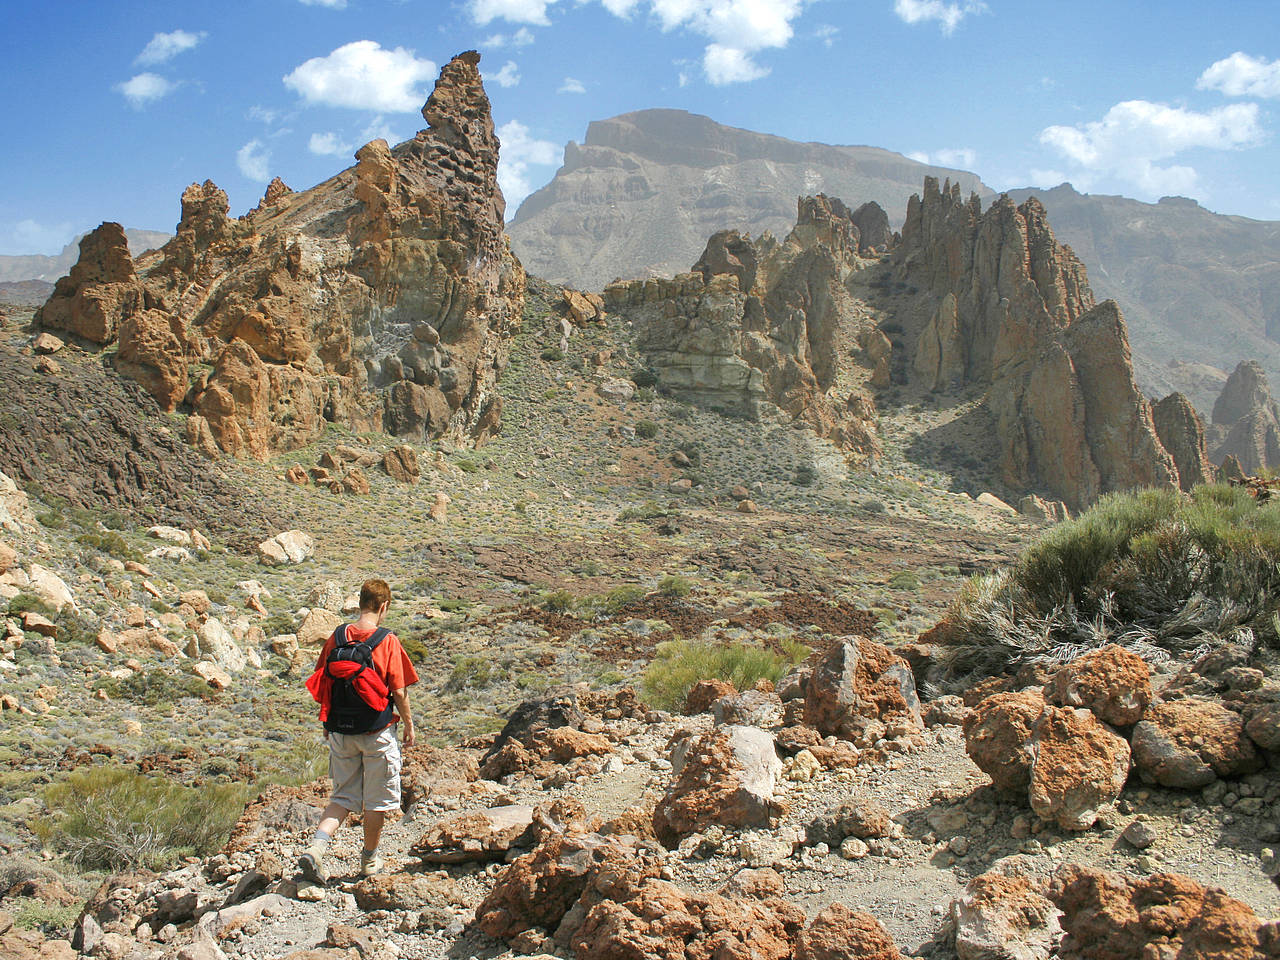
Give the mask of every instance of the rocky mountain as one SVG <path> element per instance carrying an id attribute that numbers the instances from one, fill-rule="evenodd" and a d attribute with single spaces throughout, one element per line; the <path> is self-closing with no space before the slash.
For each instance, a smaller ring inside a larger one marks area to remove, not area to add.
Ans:
<path id="1" fill-rule="evenodd" d="M 37 255 L 0 255 L 0 282 L 13 282 L 36 280 L 51 283 L 68 273 L 78 258 L 79 246 L 85 235 L 76 236 L 57 256 Z M 159 248 L 173 236 L 164 232 L 129 228 L 124 231 L 131 254 L 136 257 L 150 250 Z"/>
<path id="2" fill-rule="evenodd" d="M 857 205 L 875 201 L 897 226 L 907 199 L 926 175 L 948 177 L 987 198 L 992 193 L 975 175 L 919 163 L 885 149 L 805 143 L 717 124 L 709 118 L 678 110 L 650 109 L 590 123 L 584 143 L 568 143 L 563 165 L 550 183 L 524 200 L 508 228 L 513 247 L 531 272 L 550 280 L 598 291 L 615 278 L 676 275 L 692 263 L 710 235 L 727 228 L 758 235 L 767 230 L 782 237 L 792 228 L 796 197 L 825 193 Z"/>
<path id="3" fill-rule="evenodd" d="M 1009 193 L 1018 203 L 1034 193 L 1045 204 L 1057 232 L 1089 268 L 1091 281 L 1099 296 L 1113 298 L 1124 305 L 1135 349 L 1139 382 L 1150 395 L 1161 395 L 1171 390 L 1183 391 L 1206 416 L 1227 374 L 1242 358 L 1255 357 L 1271 376 L 1280 375 L 1280 223 L 1214 214 L 1187 198 L 1166 197 L 1153 204 L 1118 196 L 1080 194 L 1067 183 L 1050 190 L 1016 190 Z M 1207 382 L 1194 363 L 1214 367 L 1213 379 Z"/>
<path id="4" fill-rule="evenodd" d="M 356 166 L 309 190 L 295 193 L 277 179 L 256 208 L 238 219 L 228 218 L 228 196 L 209 181 L 184 190 L 178 234 L 161 248 L 134 260 L 121 226 L 107 222 L 82 240 L 79 259 L 37 315 L 37 325 L 103 348 L 114 347 L 116 369 L 140 382 L 165 411 L 188 410 L 187 439 L 206 452 L 260 458 L 310 442 L 330 423 L 424 439 L 450 432 L 485 437 L 499 426 L 500 402 L 492 388 L 505 361 L 508 336 L 519 320 L 526 276 L 503 236 L 504 201 L 496 180 L 498 142 L 477 66 L 479 55 L 466 52 L 446 64 L 422 112 L 429 128 L 393 149 L 378 139 L 359 149 Z"/>
<path id="5" fill-rule="evenodd" d="M 550 183 L 524 201 L 509 228 L 514 249 L 535 274 L 594 290 L 619 277 L 674 276 L 694 261 L 710 233 L 728 229 L 782 236 L 791 228 L 794 197 L 822 192 L 855 206 L 875 200 L 899 229 L 906 201 L 926 175 L 945 177 L 988 202 L 994 194 L 972 174 L 930 168 L 884 150 L 798 142 L 724 126 L 707 118 L 669 110 L 644 110 L 590 124 L 584 144 L 569 143 L 563 165 Z M 1066 184 L 1050 190 L 1014 190 L 1009 194 L 1018 205 L 1034 193 L 1043 203 L 1058 235 L 1087 267 L 1097 296 L 1122 303 L 1130 326 L 1138 384 L 1151 396 L 1180 391 L 1206 416 L 1228 373 L 1244 357 L 1256 357 L 1271 376 L 1280 375 L 1280 223 L 1213 214 L 1187 199 L 1166 198 L 1153 205 L 1121 197 L 1080 194 Z"/>
<path id="6" fill-rule="evenodd" d="M 1240 467 L 1250 475 L 1280 466 L 1280 405 L 1273 399 L 1267 375 L 1257 361 L 1249 360 L 1240 363 L 1228 379 L 1214 406 L 1210 440 L 1214 462 L 1221 464 L 1229 457 L 1234 457 Z"/>

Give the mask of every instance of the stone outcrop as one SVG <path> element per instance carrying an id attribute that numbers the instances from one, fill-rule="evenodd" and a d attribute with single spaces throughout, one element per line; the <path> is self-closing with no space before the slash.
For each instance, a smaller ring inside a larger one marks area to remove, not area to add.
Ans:
<path id="1" fill-rule="evenodd" d="M 713 234 L 693 270 L 670 280 L 634 281 L 607 286 L 604 297 L 611 311 L 626 310 L 636 324 L 637 344 L 664 388 L 687 400 L 758 419 L 771 406 L 827 438 L 856 460 L 872 459 L 880 452 L 872 398 L 856 390 L 841 398 L 831 396 L 837 378 L 837 355 L 844 338 L 857 339 L 858 324 L 844 280 L 858 254 L 861 233 L 852 213 L 838 200 L 822 196 L 799 198 L 797 224 L 782 244 L 768 234 L 754 240 L 734 230 Z M 876 220 L 870 211 L 859 211 L 864 223 Z"/>
<path id="2" fill-rule="evenodd" d="M 955 940 L 955 952 L 958 960 L 1038 960 L 1049 957 L 1061 934 L 1058 919 L 1060 912 L 1036 885 L 1025 877 L 1004 875 L 994 872 L 980 875 L 969 881 L 962 895 L 950 904 Z"/>
<path id="3" fill-rule="evenodd" d="M 1212 423 L 1212 460 L 1222 465 L 1228 457 L 1234 457 L 1245 474 L 1256 475 L 1267 469 L 1280 466 L 1280 406 L 1272 397 L 1268 379 L 1260 364 L 1253 360 L 1241 361 L 1230 376 L 1213 408 Z"/>
<path id="4" fill-rule="evenodd" d="M 1118 727 L 1131 727 L 1141 719 L 1152 697 L 1150 668 L 1141 658 L 1116 645 L 1109 645 L 1077 658 L 1057 671 L 1045 688 L 1045 695 L 1050 702 L 1063 706 L 1088 708 L 1103 722 Z"/>
<path id="5" fill-rule="evenodd" d="M 848 637 L 835 644 L 813 669 L 804 685 L 804 721 L 824 735 L 832 735 L 857 742 L 897 735 L 888 728 L 901 728 L 901 732 L 914 733 L 924 729 L 911 666 L 882 645 L 862 638 Z"/>
<path id="6" fill-rule="evenodd" d="M 357 430 L 383 430 L 417 440 L 495 432 L 496 382 L 522 308 L 525 277 L 503 234 L 504 201 L 495 176 L 499 146 L 477 65 L 480 56 L 464 52 L 445 65 L 423 112 L 428 128 L 394 148 L 377 139 L 358 150 L 356 166 L 307 191 L 293 192 L 277 178 L 257 208 L 237 220 L 229 217 L 227 195 L 210 181 L 186 188 L 175 238 L 134 261 L 119 224 L 106 223 L 82 239 L 80 260 L 39 312 L 38 324 L 99 345 L 118 343 L 116 369 L 139 382 L 165 411 L 184 410 L 202 419 L 191 435 L 205 447 L 206 432 L 223 452 L 260 459 L 313 441 L 330 421 Z"/>
<path id="7" fill-rule="evenodd" d="M 1138 880 L 1069 863 L 1055 879 L 1050 894 L 1062 913 L 1060 923 L 1065 933 L 1057 955 L 1064 960 L 1119 960 L 1140 957 L 1183 957 L 1258 958 L 1275 955 L 1262 942 L 1270 937 L 1263 923 L 1249 906 L 1225 894 L 1222 890 L 1204 887 L 1189 878 L 1175 874 L 1158 874 Z"/>
<path id="8" fill-rule="evenodd" d="M 1088 710 L 1057 707 L 1046 703 L 1042 695 L 1032 691 L 996 694 L 982 701 L 963 722 L 967 753 L 1000 790 L 1016 794 L 1026 793 L 1030 806 L 1040 816 L 1070 830 L 1085 830 L 1095 822 L 1102 808 L 1117 799 L 1129 775 L 1130 744 L 1103 725 Z"/>
<path id="9" fill-rule="evenodd" d="M 1134 729 L 1132 737 L 1134 766 L 1143 780 L 1168 787 L 1197 788 L 1205 786 L 1220 777 L 1236 776 L 1253 772 L 1262 767 L 1262 761 L 1246 731 L 1243 717 L 1216 701 L 1190 698 L 1151 705 Z"/>
<path id="10" fill-rule="evenodd" d="M 854 910 L 842 903 L 836 902 L 825 907 L 798 937 L 794 956 L 795 960 L 900 960 L 901 954 L 892 938 L 876 918 L 870 914 Z"/>
<path id="11" fill-rule="evenodd" d="M 774 796 L 783 765 L 776 755 L 773 735 L 756 728 L 729 724 L 705 734 L 688 746 L 674 781 L 655 808 L 653 822 L 656 837 L 671 846 L 685 835 L 714 825 L 746 827 L 767 826 L 779 808 Z"/>
<path id="12" fill-rule="evenodd" d="M 900 286 L 919 291 L 906 332 L 908 377 L 934 391 L 974 385 L 986 388 L 1004 482 L 1014 489 L 1043 491 L 1077 510 L 1106 492 L 1140 486 L 1169 486 L 1179 481 L 1174 462 L 1157 437 L 1149 403 L 1136 387 L 1126 326 L 1114 301 L 1095 304 L 1082 263 L 1054 238 L 1043 206 L 1033 197 L 1019 206 L 1002 196 L 984 212 L 976 195 L 963 199 L 958 185 L 926 178 L 923 194 L 910 200 L 901 243 L 894 248 L 892 275 Z"/>
<path id="13" fill-rule="evenodd" d="M 1208 457 L 1204 424 L 1188 399 L 1180 393 L 1173 393 L 1152 406 L 1153 420 L 1161 444 L 1174 460 L 1180 487 L 1184 492 L 1199 484 L 1213 482 L 1213 469 Z"/>

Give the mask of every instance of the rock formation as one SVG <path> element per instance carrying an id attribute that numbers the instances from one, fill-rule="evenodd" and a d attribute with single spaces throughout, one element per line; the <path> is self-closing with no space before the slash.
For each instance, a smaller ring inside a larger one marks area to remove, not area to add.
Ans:
<path id="1" fill-rule="evenodd" d="M 754 240 L 733 230 L 714 234 L 692 271 L 672 279 L 611 284 L 604 293 L 609 309 L 629 309 L 637 328 L 637 343 L 665 389 L 700 404 L 758 417 L 771 405 L 832 441 L 856 459 L 874 459 L 880 448 L 874 429 L 874 404 L 868 395 L 854 390 L 841 402 L 828 396 L 837 384 L 837 357 L 844 342 L 855 340 L 858 330 L 845 280 L 862 244 L 882 242 L 882 214 L 865 206 L 852 213 L 842 202 L 822 196 L 799 198 L 797 224 L 782 244 L 768 234 Z M 863 239 L 859 221 L 868 229 L 868 239 Z"/>
<path id="2" fill-rule="evenodd" d="M 1230 376 L 1213 408 L 1212 422 L 1213 448 L 1212 461 L 1221 464 L 1230 456 L 1234 456 L 1246 474 L 1255 475 L 1268 468 L 1280 466 L 1280 407 L 1272 397 L 1268 379 L 1260 364 L 1253 360 L 1241 361 Z"/>
<path id="3" fill-rule="evenodd" d="M 226 194 L 208 180 L 183 192 L 181 221 L 172 240 L 134 262 L 119 224 L 104 224 L 82 240 L 80 259 L 37 316 L 40 326 L 68 332 L 100 346 L 117 343 L 116 369 L 140 382 L 165 410 L 186 409 L 201 418 L 191 436 L 209 436 L 227 454 L 260 458 L 313 441 L 328 421 L 420 439 L 473 432 L 495 408 L 495 379 L 505 363 L 508 335 L 520 320 L 525 277 L 503 234 L 504 201 L 496 180 L 498 146 L 474 52 L 461 54 L 445 66 L 422 112 L 429 127 L 393 149 L 378 139 L 359 149 L 356 166 L 309 190 L 295 193 L 276 178 L 257 207 L 240 219 L 230 219 Z"/>
<path id="4" fill-rule="evenodd" d="M 1083 265 L 1068 248 L 1056 243 L 1043 206 L 1033 197 L 1019 206 L 1002 196 L 985 213 L 976 194 L 964 201 L 959 186 L 926 178 L 923 194 L 910 200 L 901 243 L 894 250 L 892 275 L 900 287 L 917 290 L 915 303 L 904 315 L 911 379 L 935 391 L 970 385 L 985 387 L 999 447 L 1002 479 L 1013 489 L 1045 491 L 1077 510 L 1106 492 L 1140 486 L 1169 486 L 1179 480 L 1174 462 L 1157 437 L 1149 404 L 1135 385 L 1126 327 L 1118 307 L 1110 301 L 1095 305 Z"/>
<path id="5" fill-rule="evenodd" d="M 1208 458 L 1206 447 L 1206 437 L 1203 423 L 1188 399 L 1180 393 L 1173 393 L 1152 406 L 1153 420 L 1160 442 L 1173 458 L 1178 473 L 1179 485 L 1184 492 L 1199 484 L 1213 481 L 1213 470 Z"/>

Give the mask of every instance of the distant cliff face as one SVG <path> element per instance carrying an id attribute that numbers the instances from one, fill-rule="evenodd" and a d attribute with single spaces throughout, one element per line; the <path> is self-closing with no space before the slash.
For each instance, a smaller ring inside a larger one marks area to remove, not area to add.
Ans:
<path id="1" fill-rule="evenodd" d="M 802 143 L 730 127 L 680 110 L 645 110 L 590 124 L 584 144 L 568 144 L 564 164 L 551 183 L 524 200 L 509 228 L 513 247 L 532 274 L 597 291 L 613 280 L 674 275 L 688 269 L 712 234 L 728 228 L 757 236 L 766 231 L 784 237 L 794 224 L 796 197 L 823 193 L 843 199 L 855 207 L 873 200 L 895 221 L 925 175 L 947 176 L 985 197 L 992 193 L 972 174 L 931 167 L 882 149 Z"/>
<path id="2" fill-rule="evenodd" d="M 496 421 L 496 378 L 505 362 L 508 336 L 520 319 L 525 277 L 503 234 L 504 202 L 496 180 L 498 144 L 474 52 L 446 64 L 422 113 L 429 127 L 393 149 L 380 139 L 360 148 L 356 166 L 307 191 L 295 193 L 277 179 L 257 207 L 240 219 L 229 219 L 227 195 L 210 181 L 186 189 L 176 236 L 159 250 L 133 261 L 120 225 L 106 223 L 82 240 L 79 260 L 42 308 L 38 323 L 97 344 L 117 344 L 116 368 L 140 382 L 165 410 L 189 408 L 188 437 L 201 448 L 259 458 L 312 441 L 330 420 L 358 429 L 381 429 L 418 439 L 490 428 Z"/>
<path id="3" fill-rule="evenodd" d="M 26 280 L 37 280 L 52 282 L 67 274 L 76 261 L 82 236 L 77 237 L 55 256 L 37 255 L 0 255 L 0 282 L 18 282 Z M 124 231 L 131 254 L 137 256 L 149 250 L 160 247 L 171 238 L 171 234 L 148 230 L 128 229 Z"/>
<path id="4" fill-rule="evenodd" d="M 1247 474 L 1255 475 L 1264 470 L 1280 467 L 1280 407 L 1273 398 L 1266 373 L 1257 361 L 1247 360 L 1240 363 L 1232 373 L 1214 405 L 1211 435 L 1212 458 L 1218 465 L 1233 455 Z"/>
<path id="5" fill-rule="evenodd" d="M 1057 243 L 1042 205 L 1033 197 L 1019 206 L 1003 195 L 984 212 L 976 195 L 964 198 L 958 186 L 928 178 L 922 195 L 911 198 L 901 241 L 892 254 L 895 285 L 914 292 L 898 311 L 906 352 L 898 368 L 898 377 L 935 392 L 974 387 L 985 389 L 1000 452 L 1002 480 L 1013 489 L 1047 493 L 1077 509 L 1104 493 L 1139 486 L 1175 486 L 1179 481 L 1177 467 L 1157 435 L 1150 405 L 1135 384 L 1125 323 L 1114 301 L 1095 304 L 1084 267 L 1069 248 Z"/>

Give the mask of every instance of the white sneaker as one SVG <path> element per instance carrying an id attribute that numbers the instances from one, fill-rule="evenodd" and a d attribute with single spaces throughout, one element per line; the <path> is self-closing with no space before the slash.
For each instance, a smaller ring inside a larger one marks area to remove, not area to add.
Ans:
<path id="1" fill-rule="evenodd" d="M 365 877 L 371 877 L 377 875 L 382 871 L 384 864 L 383 858 L 376 851 L 370 852 L 362 850 L 361 853 L 360 863 L 361 875 Z"/>

